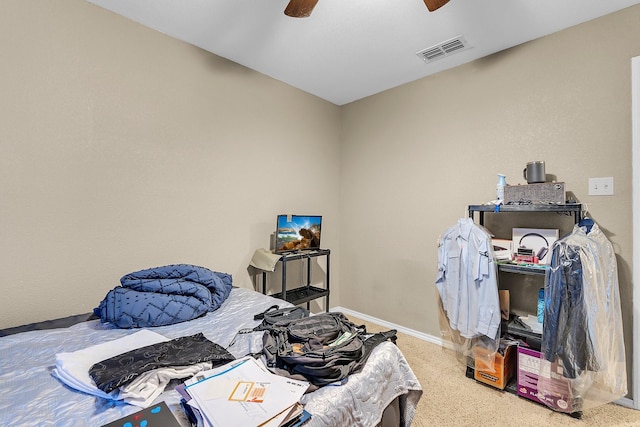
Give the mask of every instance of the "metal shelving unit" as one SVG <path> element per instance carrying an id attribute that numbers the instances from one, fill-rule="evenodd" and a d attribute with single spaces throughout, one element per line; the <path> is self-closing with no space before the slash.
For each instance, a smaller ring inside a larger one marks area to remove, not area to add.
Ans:
<path id="1" fill-rule="evenodd" d="M 582 204 L 578 203 L 570 203 L 566 204 L 527 204 L 501 205 L 497 206 L 493 205 L 468 205 L 469 216 L 475 223 L 475 213 L 478 212 L 478 224 L 484 225 L 486 213 L 494 214 L 509 213 L 544 213 L 546 212 L 564 214 L 573 216 L 574 222 L 577 225 L 582 218 Z M 508 262 L 498 262 L 498 271 L 505 273 L 545 276 L 549 268 L 543 267 L 517 264 Z M 503 322 L 503 329 L 506 325 L 506 331 L 510 334 L 524 338 L 526 342 L 539 344 L 542 340 L 542 334 L 517 327 L 509 327 L 507 322 Z M 514 377 L 506 386 L 505 391 L 513 394 L 517 394 L 517 387 L 516 380 Z M 566 413 L 570 416 L 578 419 L 582 417 L 582 412 Z M 473 368 L 467 368 L 467 377 L 473 378 Z"/>
<path id="2" fill-rule="evenodd" d="M 282 288 L 281 292 L 269 295 L 276 298 L 283 299 L 295 305 L 306 303 L 308 310 L 310 307 L 310 301 L 320 298 L 325 297 L 325 311 L 329 312 L 330 278 L 330 249 L 319 249 L 317 250 L 301 251 L 284 254 L 278 262 L 282 264 Z M 306 260 L 307 266 L 306 282 L 302 286 L 287 290 L 287 263 L 297 260 Z M 311 259 L 321 256 L 326 256 L 326 266 L 325 281 L 326 287 L 322 288 L 311 285 Z M 262 273 L 262 292 L 266 295 L 266 280 L 267 274 L 264 270 Z"/>
<path id="3" fill-rule="evenodd" d="M 495 214 L 507 213 L 511 214 L 516 213 L 541 213 L 546 212 L 555 213 L 559 213 L 573 216 L 575 225 L 582 219 L 582 204 L 578 203 L 570 203 L 566 204 L 527 204 L 501 205 L 497 206 L 493 205 L 468 205 L 469 218 L 475 221 L 475 214 L 478 213 L 478 224 L 484 225 L 486 213 Z M 519 264 L 508 262 L 497 262 L 499 272 L 518 274 L 544 276 L 549 268 L 536 266 Z M 541 335 L 534 332 L 530 332 L 522 329 L 508 328 L 507 332 L 527 338 L 532 338 L 541 341 Z"/>
<path id="4" fill-rule="evenodd" d="M 527 265 L 523 265 L 505 262 L 498 262 L 497 265 L 499 271 L 520 274 L 541 275 L 545 275 L 548 268 L 542 267 L 538 267 Z"/>
<path id="5" fill-rule="evenodd" d="M 568 214 L 574 216 L 574 222 L 577 224 L 582 217 L 582 204 L 578 203 L 558 204 L 538 204 L 535 203 L 531 204 L 497 205 L 469 205 L 468 208 L 469 216 L 473 221 L 475 212 L 479 212 L 479 224 L 484 226 L 484 216 L 486 212 L 493 213 L 530 213 L 551 212 Z"/>

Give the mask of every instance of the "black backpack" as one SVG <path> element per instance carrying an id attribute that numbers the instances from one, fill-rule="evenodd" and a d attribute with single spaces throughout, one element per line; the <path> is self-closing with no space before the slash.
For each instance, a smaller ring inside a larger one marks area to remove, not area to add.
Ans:
<path id="1" fill-rule="evenodd" d="M 309 317 L 309 311 L 302 307 L 293 307 L 280 309 L 278 305 L 273 305 L 264 311 L 255 315 L 253 320 L 262 320 L 262 323 L 254 328 L 254 331 L 267 330 L 280 327 L 284 327 L 293 321 L 299 319 Z"/>
<path id="2" fill-rule="evenodd" d="M 393 330 L 372 334 L 367 334 L 365 326 L 353 324 L 343 313 L 333 312 L 320 314 L 291 321 L 285 326 L 270 328 L 264 338 L 263 353 L 269 367 L 282 369 L 293 375 L 300 374 L 315 386 L 323 386 L 343 379 L 349 375 L 361 371 L 372 349 L 382 342 L 389 340 L 395 343 L 397 330 Z"/>

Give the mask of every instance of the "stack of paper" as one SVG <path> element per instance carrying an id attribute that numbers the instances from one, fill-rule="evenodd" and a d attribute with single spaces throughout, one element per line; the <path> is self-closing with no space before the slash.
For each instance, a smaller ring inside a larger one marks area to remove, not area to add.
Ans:
<path id="1" fill-rule="evenodd" d="M 222 366 L 199 373 L 184 383 L 183 394 L 189 405 L 198 411 L 205 427 L 227 427 L 250 426 L 278 427 L 284 425 L 293 425 L 303 414 L 303 408 L 298 402 L 308 388 L 309 383 L 288 378 L 271 373 L 260 360 L 248 356 Z"/>

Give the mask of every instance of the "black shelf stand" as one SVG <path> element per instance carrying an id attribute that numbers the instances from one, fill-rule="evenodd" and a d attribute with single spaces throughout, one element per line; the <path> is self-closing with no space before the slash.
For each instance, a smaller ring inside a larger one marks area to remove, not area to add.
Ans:
<path id="1" fill-rule="evenodd" d="M 523 265 L 515 263 L 509 262 L 498 262 L 497 264 L 499 272 L 500 271 L 519 274 L 540 275 L 545 275 L 549 268 L 543 267 L 532 266 L 528 264 Z"/>
<path id="2" fill-rule="evenodd" d="M 282 291 L 269 296 L 285 300 L 295 305 L 306 303 L 307 309 L 310 309 L 310 301 L 324 297 L 325 299 L 325 311 L 329 312 L 330 278 L 330 249 L 316 249 L 318 250 L 300 251 L 283 254 L 278 263 L 281 263 L 282 281 Z M 287 290 L 287 263 L 297 260 L 306 260 L 307 266 L 306 282 L 299 287 Z M 312 258 L 326 256 L 326 266 L 325 281 L 326 287 L 322 288 L 311 285 L 311 262 Z M 266 283 L 267 271 L 262 271 L 262 292 L 266 295 Z"/>
<path id="3" fill-rule="evenodd" d="M 485 213 L 499 213 L 503 212 L 508 213 L 528 213 L 551 212 L 567 214 L 574 216 L 574 222 L 577 224 L 582 217 L 582 204 L 578 203 L 569 203 L 565 204 L 538 204 L 490 205 L 469 205 L 468 208 L 469 216 L 473 221 L 475 212 L 479 212 L 479 224 L 484 225 L 484 217 Z"/>
<path id="4" fill-rule="evenodd" d="M 544 204 L 539 204 L 489 205 L 469 205 L 468 208 L 469 217 L 475 221 L 475 213 L 478 212 L 478 224 L 484 225 L 485 219 L 485 213 L 498 214 L 503 213 L 534 213 L 549 212 L 569 215 L 573 216 L 574 223 L 578 224 L 582 218 L 582 204 L 578 203 L 556 204 Z M 532 275 L 546 275 L 548 268 L 517 264 L 510 262 L 497 262 L 498 271 L 509 273 Z M 525 339 L 526 342 L 531 344 L 539 349 L 540 344 L 542 340 L 542 334 L 521 328 L 509 326 L 508 322 L 503 322 L 502 328 L 511 334 Z M 517 378 L 513 377 L 505 387 L 504 391 L 512 394 L 517 395 Z M 582 411 L 578 411 L 566 414 L 573 418 L 581 419 L 582 415 Z M 467 367 L 466 374 L 467 378 L 474 378 L 474 368 Z M 538 405 L 546 406 L 538 402 Z"/>

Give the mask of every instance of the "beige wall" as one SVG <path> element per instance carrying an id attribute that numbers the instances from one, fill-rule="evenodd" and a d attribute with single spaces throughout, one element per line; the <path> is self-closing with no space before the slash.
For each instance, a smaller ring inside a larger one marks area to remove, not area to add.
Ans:
<path id="1" fill-rule="evenodd" d="M 91 311 L 126 272 L 173 263 L 190 263 L 233 274 L 236 286 L 251 287 L 248 264 L 255 248 L 268 247 L 278 213 L 301 212 L 325 215 L 326 232 L 322 239 L 328 247 L 337 246 L 339 158 L 339 107 L 265 76 L 144 27 L 84 1 L 7 0 L 0 3 L 0 264 L 1 268 L 0 328 Z M 335 285 L 339 284 L 337 258 L 332 264 Z"/>
<path id="2" fill-rule="evenodd" d="M 255 247 L 266 247 L 278 212 L 320 213 L 326 218 L 322 245 L 332 249 L 332 303 L 439 337 L 435 299 L 436 243 L 439 233 L 466 214 L 466 205 L 493 200 L 497 172 L 505 173 L 510 184 L 521 182 L 521 169 L 528 160 L 544 159 L 549 172 L 565 183 L 609 236 L 618 254 L 628 361 L 631 361 L 631 160 L 630 57 L 640 55 L 640 5 L 340 108 L 247 69 L 146 28 L 80 0 L 4 0 L 0 5 L 0 115 L 0 265 L 3 271 L 0 328 L 92 310 L 122 275 L 137 269 L 185 261 L 233 274 L 236 286 L 252 286 L 246 267 Z M 587 177 L 614 176 L 616 196 L 592 197 L 587 194 Z"/>
<path id="3" fill-rule="evenodd" d="M 466 206 L 494 200 L 497 173 L 505 173 L 509 184 L 523 183 L 522 170 L 528 160 L 546 160 L 547 174 L 554 174 L 588 209 L 588 213 L 600 225 L 613 244 L 617 253 L 628 365 L 631 374 L 632 321 L 631 150 L 631 100 L 630 59 L 640 54 L 640 5 L 628 9 L 342 107 L 341 178 L 340 218 L 343 232 L 350 239 L 341 239 L 341 305 L 439 337 L 434 282 L 437 269 L 436 242 L 440 233 L 466 215 Z M 588 196 L 588 177 L 612 176 L 615 180 L 615 196 Z M 524 219 L 521 226 L 543 226 Z M 531 300 L 535 308 L 535 293 Z"/>

